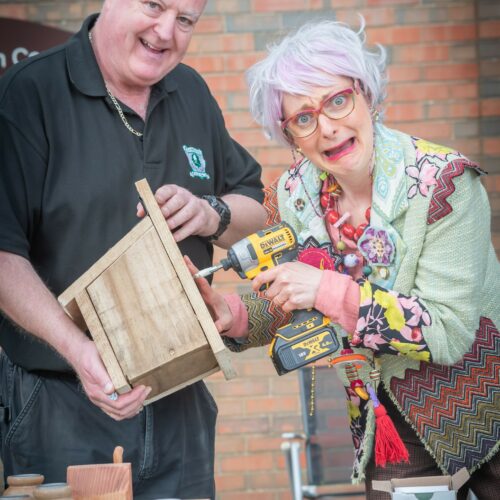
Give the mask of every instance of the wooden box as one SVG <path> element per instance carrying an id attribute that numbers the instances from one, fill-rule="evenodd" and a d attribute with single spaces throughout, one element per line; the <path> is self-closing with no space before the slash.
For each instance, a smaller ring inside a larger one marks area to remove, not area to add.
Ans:
<path id="1" fill-rule="evenodd" d="M 145 178 L 135 185 L 147 214 L 137 225 L 86 272 L 57 298 L 71 318 L 83 329 L 88 329 L 97 347 L 117 392 L 123 393 L 140 384 L 153 387 L 145 403 L 147 404 L 220 370 L 228 380 L 235 376 L 229 355 L 198 290 Z"/>

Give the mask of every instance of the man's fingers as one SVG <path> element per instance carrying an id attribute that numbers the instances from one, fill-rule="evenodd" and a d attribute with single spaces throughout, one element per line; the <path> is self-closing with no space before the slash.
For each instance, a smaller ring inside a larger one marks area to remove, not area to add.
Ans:
<path id="1" fill-rule="evenodd" d="M 137 205 L 136 209 L 137 209 L 136 215 L 141 218 L 145 216 L 146 214 L 146 212 L 142 204 L 142 203 L 139 202 Z"/>
<path id="2" fill-rule="evenodd" d="M 200 230 L 205 220 L 202 213 L 196 203 L 192 202 L 188 199 L 181 199 L 180 197 L 176 197 L 162 207 L 162 213 L 167 220 L 170 229 L 172 230 L 178 227 L 190 224 L 194 226 L 195 230 Z"/>
<path id="3" fill-rule="evenodd" d="M 78 358 L 80 362 L 74 365 L 82 385 L 90 401 L 111 417 L 117 420 L 133 417 L 144 402 L 151 389 L 142 385 L 137 387 L 126 393 L 119 395 L 115 394 L 115 389 L 110 377 L 100 357 L 94 342 L 88 341 L 81 346 L 82 355 Z"/>
<path id="4" fill-rule="evenodd" d="M 96 394 L 89 394 L 89 397 L 95 405 L 107 414 L 116 420 L 120 420 L 133 417 L 138 413 L 148 395 L 151 391 L 151 388 L 141 385 L 126 393 L 119 395 L 113 392 L 110 394 L 100 391 Z"/>
<path id="5" fill-rule="evenodd" d="M 148 395 L 151 391 L 151 388 L 142 386 L 141 390 L 138 390 L 136 394 L 127 393 L 119 396 L 116 402 L 116 406 L 114 409 L 115 413 L 124 418 L 130 418 L 134 416 L 143 408 L 143 404 Z M 133 390 L 140 388 L 138 387 Z M 129 396 L 128 398 L 125 396 Z"/>
<path id="6" fill-rule="evenodd" d="M 108 395 L 115 393 L 115 389 L 113 384 L 111 380 L 110 380 L 104 385 L 103 389 L 104 393 Z"/>
<path id="7" fill-rule="evenodd" d="M 178 227 L 178 229 L 171 228 L 173 231 L 173 236 L 177 243 L 192 235 L 200 233 L 203 227 L 200 218 L 196 217 L 195 219 L 188 220 L 187 222 L 181 225 L 175 227 Z M 170 218 L 168 222 L 170 228 Z"/>
<path id="8" fill-rule="evenodd" d="M 157 202 L 160 206 L 164 205 L 171 197 L 175 195 L 177 191 L 177 187 L 173 185 L 168 185 L 168 184 L 162 186 L 156 190 L 155 194 L 155 198 Z"/>

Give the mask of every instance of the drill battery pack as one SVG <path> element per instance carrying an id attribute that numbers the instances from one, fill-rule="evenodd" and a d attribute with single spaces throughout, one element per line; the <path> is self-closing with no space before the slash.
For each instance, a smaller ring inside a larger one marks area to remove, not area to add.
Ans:
<path id="1" fill-rule="evenodd" d="M 270 356 L 279 375 L 283 375 L 324 357 L 335 353 L 340 347 L 334 328 L 329 319 L 314 309 L 294 311 L 291 322 L 278 330 L 270 346 Z"/>

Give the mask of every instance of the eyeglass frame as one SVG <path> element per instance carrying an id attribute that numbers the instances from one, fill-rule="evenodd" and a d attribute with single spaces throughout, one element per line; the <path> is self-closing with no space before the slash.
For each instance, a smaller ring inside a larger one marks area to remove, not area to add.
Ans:
<path id="1" fill-rule="evenodd" d="M 305 109 L 296 113 L 287 119 L 279 121 L 282 132 L 286 135 L 302 139 L 310 136 L 317 131 L 319 122 L 318 118 L 321 113 L 328 118 L 334 120 L 340 120 L 350 115 L 356 107 L 355 96 L 358 92 L 355 81 L 355 86 L 347 88 L 338 92 L 333 93 L 325 97 L 320 103 L 319 107 L 315 109 L 311 108 Z M 331 117 L 324 113 L 323 109 L 326 103 L 338 95 L 344 94 L 347 93 L 352 96 L 352 102 L 353 104 L 351 110 L 346 115 L 336 118 Z M 312 113 L 316 119 L 316 126 L 311 132 L 306 135 L 300 136 L 294 134 L 286 128 L 289 122 L 298 116 L 307 113 Z"/>

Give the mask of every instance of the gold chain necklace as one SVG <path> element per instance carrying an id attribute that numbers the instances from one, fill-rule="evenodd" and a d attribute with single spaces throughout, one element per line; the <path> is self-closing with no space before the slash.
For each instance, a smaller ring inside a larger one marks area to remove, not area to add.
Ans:
<path id="1" fill-rule="evenodd" d="M 127 120 L 120 105 L 115 97 L 111 92 L 105 81 L 105 86 L 107 93 L 115 107 L 123 123 L 128 130 L 132 133 L 138 137 L 142 137 L 144 134 L 134 129 Z M 89 30 L 88 37 L 92 47 L 93 44 L 92 34 Z"/>

